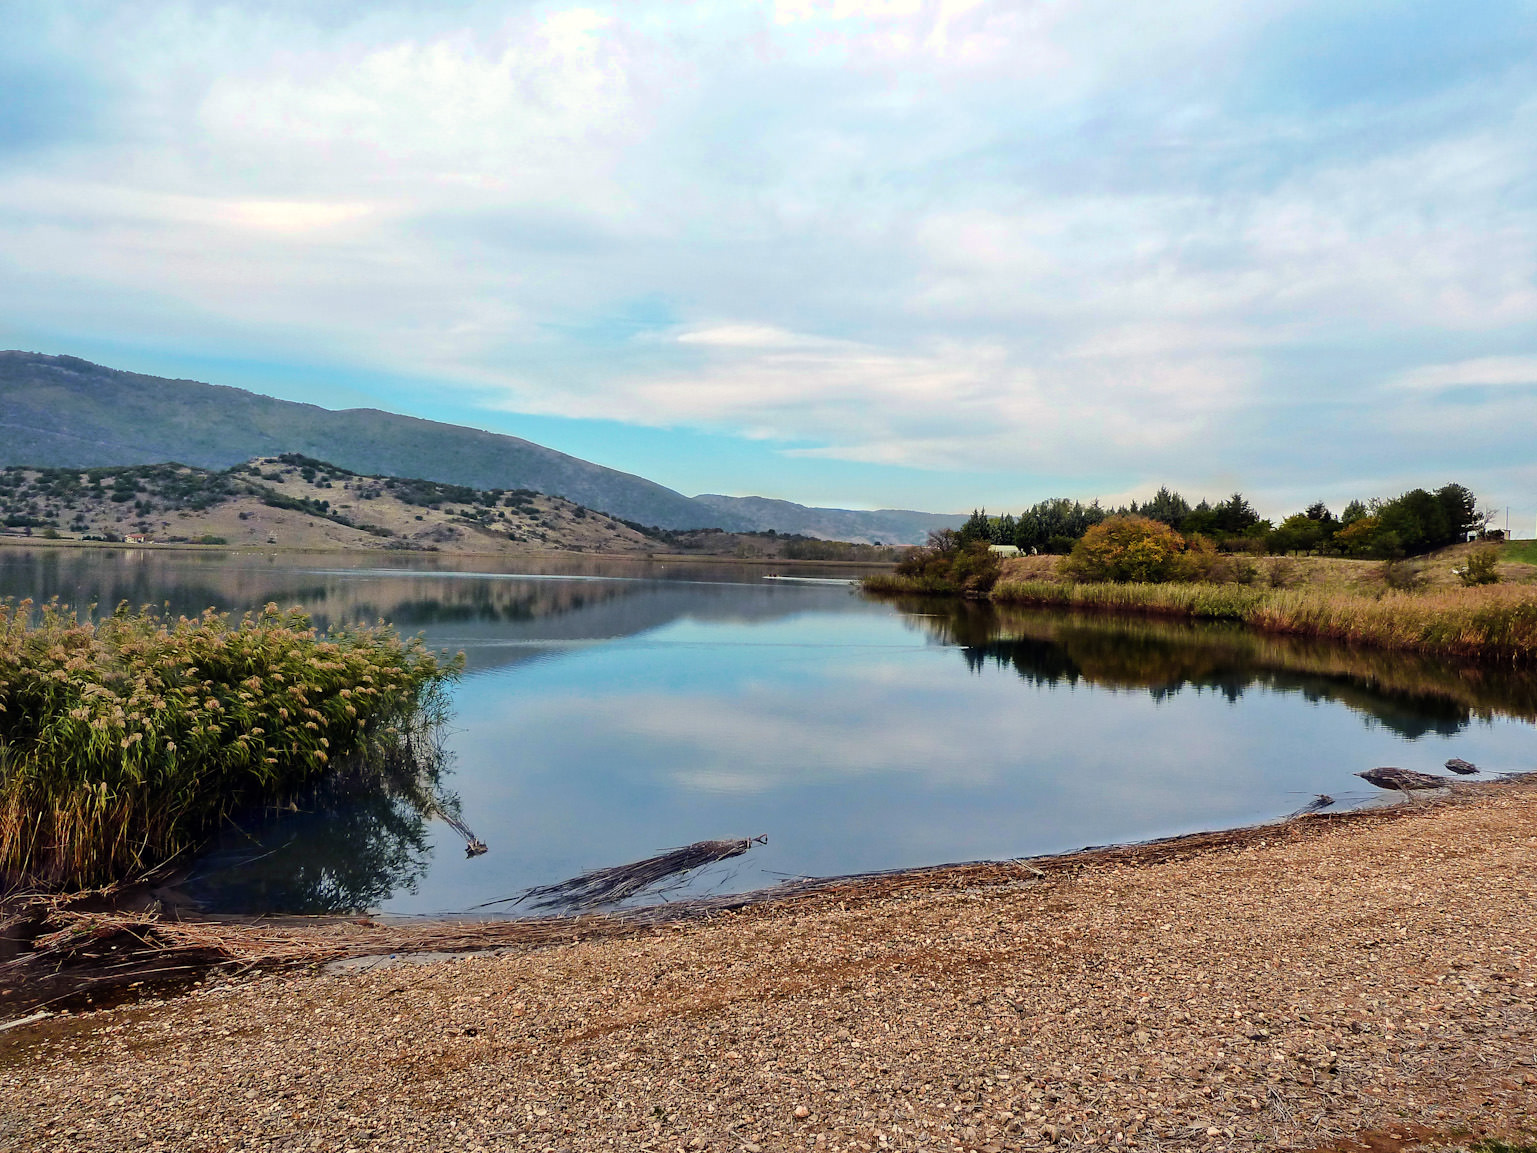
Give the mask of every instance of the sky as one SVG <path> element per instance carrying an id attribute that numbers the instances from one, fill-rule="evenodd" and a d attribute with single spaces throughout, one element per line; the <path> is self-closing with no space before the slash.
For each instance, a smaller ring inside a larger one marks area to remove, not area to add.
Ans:
<path id="1" fill-rule="evenodd" d="M 205 380 L 333 407 L 369 406 L 510 433 L 675 487 L 837 506 L 1012 511 L 1051 495 L 1119 501 L 1169 484 L 1196 498 L 1242 490 L 1268 515 L 1459 480 L 1530 537 L 1537 495 L 1537 1 L 1442 2 L 827 0 L 586 3 L 175 3 L 0 0 L 0 347 L 69 354 L 135 371 Z"/>

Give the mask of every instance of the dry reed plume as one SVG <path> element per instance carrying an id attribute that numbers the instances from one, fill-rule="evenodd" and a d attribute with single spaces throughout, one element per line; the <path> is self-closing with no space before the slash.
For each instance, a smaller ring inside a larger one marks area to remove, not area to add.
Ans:
<path id="1" fill-rule="evenodd" d="M 318 637 L 304 612 L 271 606 L 236 620 L 210 610 L 195 618 L 163 619 L 153 611 L 120 609 L 101 620 L 84 619 L 54 602 L 35 612 L 30 602 L 0 602 L 0 875 L 14 884 L 82 888 L 144 873 L 199 842 L 218 822 L 241 806 L 284 799 L 331 768 L 412 757 L 442 710 L 441 686 L 459 667 L 439 660 L 417 640 L 404 641 L 387 627 L 339 629 Z"/>

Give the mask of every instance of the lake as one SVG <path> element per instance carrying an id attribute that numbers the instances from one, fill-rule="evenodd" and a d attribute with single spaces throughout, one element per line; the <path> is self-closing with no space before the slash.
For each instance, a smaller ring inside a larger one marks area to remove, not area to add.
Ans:
<path id="1" fill-rule="evenodd" d="M 1418 658 L 1263 637 L 1224 625 L 1100 618 L 941 601 L 870 601 L 845 584 L 774 580 L 755 566 L 552 558 L 500 573 L 423 555 L 348 557 L 0 547 L 0 596 L 58 597 L 71 604 L 163 603 L 176 612 L 301 604 L 319 625 L 382 618 L 442 649 L 466 653 L 466 675 L 454 689 L 447 783 L 488 854 L 466 859 L 463 840 L 441 820 L 392 799 L 318 793 L 284 814 L 254 813 L 222 833 L 179 886 L 208 911 L 450 913 L 697 840 L 767 834 L 768 844 L 693 875 L 679 893 L 735 892 L 787 879 L 1024 856 L 1278 819 L 1325 792 L 1343 807 L 1379 800 L 1353 773 L 1383 764 L 1434 772 L 1452 755 L 1498 771 L 1531 769 L 1537 690 L 1532 674 L 1460 668 Z M 836 578 L 837 572 L 784 565 L 778 574 Z"/>

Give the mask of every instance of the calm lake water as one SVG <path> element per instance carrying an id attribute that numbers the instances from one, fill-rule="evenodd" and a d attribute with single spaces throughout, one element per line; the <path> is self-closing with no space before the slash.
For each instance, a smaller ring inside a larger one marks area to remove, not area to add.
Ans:
<path id="1" fill-rule="evenodd" d="M 441 648 L 466 653 L 467 673 L 455 690 L 447 782 L 489 854 L 466 860 L 461 839 L 443 823 L 394 800 L 315 796 L 283 816 L 254 814 L 223 834 L 181 887 L 211 910 L 451 912 L 696 840 L 768 834 L 768 844 L 694 876 L 686 892 L 755 889 L 784 879 L 1037 854 L 1277 819 L 1325 792 L 1344 806 L 1371 801 L 1375 792 L 1351 774 L 1381 764 L 1435 772 L 1452 755 L 1501 771 L 1533 768 L 1534 677 L 1451 668 L 1436 662 L 1258 637 L 1233 628 L 990 609 L 966 604 L 868 601 L 844 585 L 775 582 L 753 567 L 550 560 L 511 573 L 440 567 L 435 558 L 316 558 L 0 548 L 0 595 L 60 598 L 72 604 L 168 603 L 174 612 L 302 604 L 319 624 L 383 618 Z"/>

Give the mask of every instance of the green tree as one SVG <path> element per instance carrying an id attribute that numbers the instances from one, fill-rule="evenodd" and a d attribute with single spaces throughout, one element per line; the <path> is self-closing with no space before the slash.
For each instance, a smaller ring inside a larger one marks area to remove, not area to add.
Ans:
<path id="1" fill-rule="evenodd" d="M 1270 550 L 1277 553 L 1312 552 L 1320 549 L 1330 535 L 1322 521 L 1310 517 L 1305 513 L 1298 513 L 1288 517 L 1270 534 L 1267 543 Z"/>
<path id="2" fill-rule="evenodd" d="M 1065 553 L 1089 528 L 1105 519 L 1106 514 L 1097 502 L 1086 506 L 1077 501 L 1064 498 L 1052 498 L 1038 503 L 1020 514 L 1016 522 L 1013 543 L 1023 551 Z"/>
<path id="3" fill-rule="evenodd" d="M 978 541 L 991 544 L 994 537 L 994 527 L 990 519 L 987 515 L 985 509 L 976 509 L 959 531 L 960 539 L 963 545 Z"/>
<path id="4" fill-rule="evenodd" d="M 1191 504 L 1177 492 L 1171 490 L 1166 486 L 1162 486 L 1154 497 L 1140 506 L 1133 503 L 1129 511 L 1134 515 L 1138 515 L 1161 522 L 1175 528 L 1180 528 L 1192 511 Z"/>
<path id="5" fill-rule="evenodd" d="M 1450 483 L 1437 490 L 1434 496 L 1442 511 L 1450 539 L 1444 543 L 1457 543 L 1466 540 L 1484 526 L 1485 519 L 1478 507 L 1478 500 L 1473 492 L 1461 484 Z"/>

